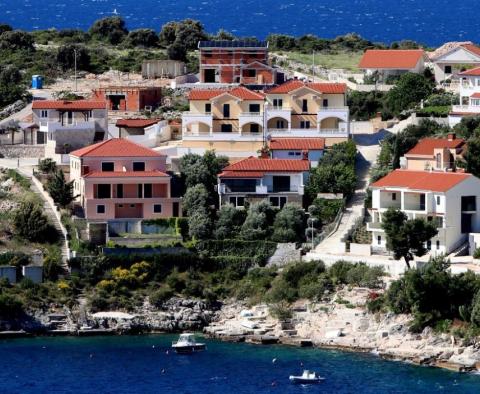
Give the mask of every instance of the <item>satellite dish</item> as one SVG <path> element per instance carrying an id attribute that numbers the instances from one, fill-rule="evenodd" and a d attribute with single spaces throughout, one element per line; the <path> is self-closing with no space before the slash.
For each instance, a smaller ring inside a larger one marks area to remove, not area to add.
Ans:
<path id="1" fill-rule="evenodd" d="M 272 139 L 272 135 L 271 134 L 267 134 L 266 139 L 266 140 L 270 142 Z"/>

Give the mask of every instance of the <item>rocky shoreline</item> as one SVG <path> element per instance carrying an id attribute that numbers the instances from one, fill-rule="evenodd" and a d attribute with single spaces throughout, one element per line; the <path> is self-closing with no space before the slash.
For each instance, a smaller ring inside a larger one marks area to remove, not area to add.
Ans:
<path id="1" fill-rule="evenodd" d="M 459 341 L 447 334 L 435 334 L 429 327 L 419 334 L 410 333 L 408 329 L 412 318 L 406 315 L 382 314 L 369 314 L 364 306 L 369 289 L 345 289 L 338 292 L 331 301 L 318 303 L 300 302 L 294 305 L 292 317 L 281 321 L 271 316 L 266 305 L 259 305 L 249 308 L 244 304 L 233 303 L 222 308 L 217 319 L 204 329 L 206 335 L 219 340 L 263 344 L 279 344 L 299 346 L 310 346 L 348 351 L 373 353 L 383 358 L 434 367 L 438 367 L 458 372 L 472 372 L 480 370 L 480 343 Z"/>

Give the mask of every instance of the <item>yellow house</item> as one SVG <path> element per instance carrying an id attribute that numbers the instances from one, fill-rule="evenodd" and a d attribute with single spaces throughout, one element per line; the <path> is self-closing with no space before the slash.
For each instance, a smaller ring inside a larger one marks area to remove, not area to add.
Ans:
<path id="1" fill-rule="evenodd" d="M 264 137 L 264 108 L 265 98 L 264 94 L 250 90 L 241 86 L 231 89 L 192 90 L 189 95 L 190 111 L 182 114 L 182 132 L 183 136 L 182 147 L 193 153 L 202 153 L 206 150 L 215 149 L 217 153 L 226 155 L 230 157 L 246 157 L 260 150 L 263 145 Z"/>

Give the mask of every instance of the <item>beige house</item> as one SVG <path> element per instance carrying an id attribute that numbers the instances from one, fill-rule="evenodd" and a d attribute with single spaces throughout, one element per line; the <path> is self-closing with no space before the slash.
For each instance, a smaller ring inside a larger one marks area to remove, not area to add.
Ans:
<path id="1" fill-rule="evenodd" d="M 433 66 L 436 83 L 448 80 L 458 80 L 461 72 L 474 67 L 480 66 L 480 48 L 475 45 L 471 42 L 450 42 L 445 44 L 429 55 Z"/>
<path id="2" fill-rule="evenodd" d="M 466 142 L 460 138 L 456 138 L 456 134 L 448 134 L 447 138 L 425 138 L 421 140 L 409 151 L 401 159 L 401 167 L 408 170 L 421 171 L 455 171 L 456 167 L 455 164 L 457 159 L 461 158 L 462 153 L 466 146 Z"/>

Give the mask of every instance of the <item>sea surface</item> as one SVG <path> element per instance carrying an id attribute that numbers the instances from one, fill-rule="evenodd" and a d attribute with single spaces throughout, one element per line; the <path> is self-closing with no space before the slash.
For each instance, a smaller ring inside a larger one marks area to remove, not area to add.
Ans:
<path id="1" fill-rule="evenodd" d="M 130 29 L 148 27 L 157 30 L 167 21 L 189 18 L 201 19 L 209 32 L 217 32 L 221 27 L 240 36 L 256 36 L 263 39 L 268 33 L 282 33 L 296 35 L 311 33 L 328 38 L 351 32 L 356 32 L 373 41 L 388 42 L 404 39 L 411 39 L 433 46 L 452 40 L 469 40 L 480 42 L 480 30 L 478 26 L 478 0 L 318 0 L 115 0 L 0 0 L 0 22 L 11 24 L 15 27 L 28 30 L 52 28 L 76 28 L 87 29 L 96 19 L 117 14 L 125 18 Z"/>
<path id="2" fill-rule="evenodd" d="M 167 351 L 174 336 L 139 336 L 76 338 L 32 338 L 0 341 L 0 393 L 37 393 L 144 393 L 238 394 L 247 393 L 350 393 L 361 394 L 366 393 L 467 394 L 480 393 L 480 376 L 463 374 L 383 360 L 370 354 L 359 354 L 336 351 L 242 344 L 231 344 L 212 341 L 207 341 L 208 351 L 191 355 L 177 355 Z M 287 378 L 292 374 L 300 374 L 305 367 L 315 371 L 327 379 L 317 386 L 299 386 L 291 384 Z"/>

